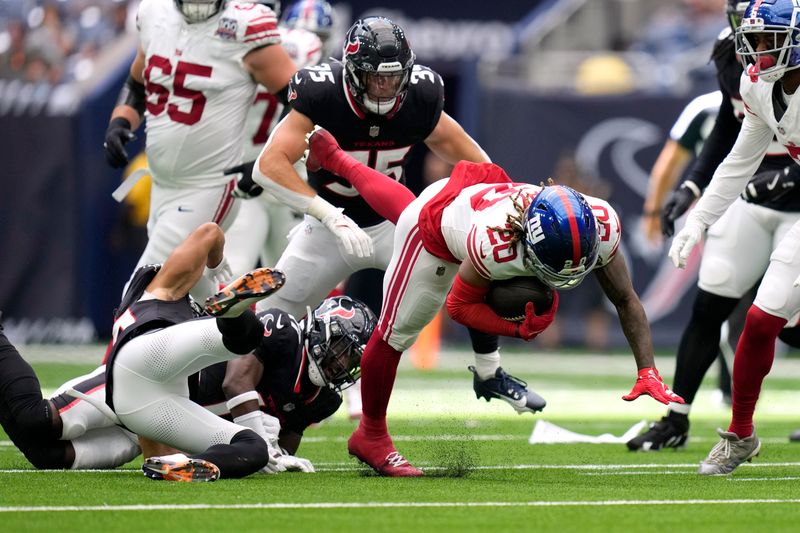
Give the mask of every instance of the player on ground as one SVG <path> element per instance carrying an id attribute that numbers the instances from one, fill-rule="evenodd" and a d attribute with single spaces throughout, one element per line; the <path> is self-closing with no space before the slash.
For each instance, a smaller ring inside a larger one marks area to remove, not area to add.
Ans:
<path id="1" fill-rule="evenodd" d="M 372 207 L 397 226 L 392 257 L 384 283 L 384 301 L 377 328 L 366 348 L 362 363 L 363 417 L 348 443 L 348 451 L 384 476 L 416 476 L 423 475 L 397 452 L 388 433 L 385 416 L 400 357 L 446 301 L 449 314 L 462 324 L 495 334 L 532 340 L 550 324 L 558 307 L 557 291 L 551 309 L 538 317 L 529 301 L 523 322 L 509 322 L 496 315 L 484 302 L 491 281 L 520 276 L 536 276 L 555 289 L 571 290 L 593 271 L 605 293 L 617 309 L 622 327 L 631 347 L 638 367 L 638 381 L 625 401 L 647 394 L 663 403 L 683 401 L 664 385 L 655 367 L 650 329 L 642 306 L 632 286 L 624 259 L 617 252 L 621 236 L 617 214 L 606 201 L 586 196 L 564 186 L 543 187 L 512 182 L 501 168 L 491 164 L 458 163 L 450 177 L 430 185 L 416 200 L 406 187 L 362 164 L 339 148 L 333 136 L 321 129 L 310 137 L 307 164 L 310 170 L 322 167 L 349 181 Z"/>
<path id="2" fill-rule="evenodd" d="M 217 317 L 197 318 L 203 314 L 188 294 L 206 268 L 213 268 L 223 260 L 224 235 L 217 224 L 206 223 L 193 232 L 170 256 L 163 265 L 148 265 L 137 270 L 121 302 L 113 328 L 112 345 L 106 367 L 106 402 L 124 426 L 144 440 L 163 444 L 195 455 L 176 454 L 163 457 L 146 457 L 143 470 L 150 478 L 180 481 L 212 481 L 220 477 L 242 477 L 257 471 L 272 460 L 267 442 L 249 428 L 231 423 L 207 411 L 189 399 L 188 377 L 209 365 L 250 353 L 260 344 L 264 331 L 263 325 L 249 309 L 249 305 L 280 288 L 285 280 L 282 272 L 260 269 L 242 276 L 205 302 L 207 312 Z"/>
<path id="3" fill-rule="evenodd" d="M 669 254 L 676 266 L 684 267 L 689 254 L 708 228 L 721 217 L 742 191 L 761 161 L 774 137 L 797 160 L 800 156 L 797 146 L 800 142 L 800 112 L 793 105 L 800 82 L 800 26 L 800 7 L 792 0 L 758 0 L 748 6 L 736 34 L 737 52 L 749 63 L 741 79 L 740 89 L 746 111 L 741 130 L 731 152 L 717 169 L 707 189 L 673 242 Z M 791 285 L 800 271 L 800 225 L 794 223 L 775 247 L 753 304 L 748 312 L 744 330 L 736 350 L 733 371 L 733 415 L 727 431 L 719 430 L 721 439 L 701 464 L 699 472 L 708 475 L 727 474 L 759 453 L 761 445 L 753 426 L 753 415 L 763 380 L 773 363 L 775 340 L 787 321 L 800 310 L 800 288 Z M 747 240 L 748 248 L 760 244 Z"/>
<path id="4" fill-rule="evenodd" d="M 140 45 L 106 132 L 104 147 L 108 163 L 117 168 L 126 166 L 128 159 L 124 145 L 134 137 L 134 132 L 146 118 L 147 145 L 146 151 L 153 181 L 147 245 L 137 266 L 162 262 L 196 228 L 204 222 L 214 222 L 226 227 L 232 222 L 238 204 L 230 194 L 235 184 L 223 171 L 242 162 L 245 118 L 259 83 L 281 99 L 296 68 L 280 44 L 275 13 L 261 4 L 216 0 L 144 0 L 139 6 L 137 18 Z M 216 290 L 203 278 L 193 293 L 203 299 Z"/>
<path id="5" fill-rule="evenodd" d="M 317 124 L 329 130 L 345 150 L 360 161 L 400 182 L 404 181 L 404 164 L 412 145 L 422 142 L 443 159 L 453 164 L 461 160 L 485 162 L 490 159 L 453 118 L 443 112 L 443 84 L 440 76 L 428 68 L 414 63 L 414 56 L 401 27 L 382 17 L 368 17 L 355 23 L 348 32 L 344 44 L 342 61 L 306 68 L 297 73 L 291 82 L 289 98 L 292 110 L 273 132 L 254 171 L 254 179 L 292 209 L 308 215 L 292 234 L 289 244 L 275 267 L 292 272 L 283 291 L 259 304 L 259 308 L 274 306 L 296 314 L 319 301 L 344 278 L 357 271 L 368 268 L 386 269 L 391 258 L 394 225 L 369 206 L 354 188 L 339 177 L 325 170 L 310 171 L 307 185 L 297 174 L 293 166 L 306 149 L 305 137 Z M 478 396 L 503 399 L 519 412 L 533 412 L 544 408 L 544 400 L 501 369 L 497 337 L 470 329 L 478 374 L 473 385 Z"/>
<path id="6" fill-rule="evenodd" d="M 353 384 L 359 377 L 361 353 L 376 323 L 374 315 L 361 303 L 345 296 L 326 300 L 312 313 L 312 319 L 298 322 L 280 310 L 272 309 L 260 314 L 259 318 L 264 325 L 264 335 L 255 353 L 207 367 L 189 378 L 190 399 L 214 413 L 251 429 L 283 451 L 265 472 L 273 473 L 285 470 L 313 471 L 313 466 L 307 460 L 294 457 L 306 428 L 332 415 L 342 403 L 339 392 Z M 36 374 L 0 332 L 0 422 L 17 446 L 34 466 L 41 469 L 102 469 L 120 466 L 139 456 L 140 448 L 136 435 L 119 426 L 97 405 L 105 404 L 105 365 L 89 374 L 72 379 L 57 389 L 49 401 L 43 400 Z"/>
<path id="7" fill-rule="evenodd" d="M 692 314 L 680 341 L 672 389 L 686 400 L 687 404 L 670 404 L 667 415 L 652 425 L 648 431 L 628 442 L 628 449 L 650 451 L 684 446 L 688 437 L 690 409 L 704 376 L 717 356 L 721 326 L 731 315 L 743 297 L 749 298 L 768 265 L 770 255 L 800 216 L 800 191 L 791 186 L 800 174 L 800 169 L 780 142 L 773 140 L 768 146 L 764 157 L 742 195 L 718 222 L 708 228 L 698 280 L 699 290 L 694 302 Z M 685 180 L 666 203 L 663 213 L 663 229 L 666 236 L 672 236 L 675 220 L 685 212 L 710 181 L 714 171 L 731 150 L 742 126 L 745 110 L 739 88 L 743 68 L 737 59 L 733 34 L 748 3 L 730 0 L 728 4 L 728 13 L 731 26 L 718 39 L 713 53 L 723 98 L 718 118 L 694 166 Z M 781 338 L 792 344 L 797 344 L 797 332 L 791 328 L 781 332 Z M 747 261 L 742 261 L 740 242 L 747 242 Z"/>

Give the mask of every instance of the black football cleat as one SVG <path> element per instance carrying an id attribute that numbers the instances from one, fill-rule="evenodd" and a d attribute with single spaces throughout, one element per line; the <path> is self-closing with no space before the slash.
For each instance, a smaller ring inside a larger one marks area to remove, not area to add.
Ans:
<path id="1" fill-rule="evenodd" d="M 527 383 L 515 377 L 508 374 L 500 367 L 495 371 L 495 377 L 485 380 L 480 379 L 474 366 L 469 365 L 468 369 L 474 374 L 473 383 L 473 388 L 478 399 L 485 398 L 487 402 L 494 398 L 498 398 L 508 403 L 520 414 L 527 412 L 535 413 L 542 410 L 546 405 L 546 401 L 536 393 L 527 389 Z"/>
<path id="2" fill-rule="evenodd" d="M 664 448 L 680 448 L 685 447 L 688 439 L 689 422 L 687 416 L 671 414 L 662 417 L 660 421 L 654 422 L 646 432 L 632 439 L 626 443 L 629 450 L 634 451 L 658 451 Z"/>

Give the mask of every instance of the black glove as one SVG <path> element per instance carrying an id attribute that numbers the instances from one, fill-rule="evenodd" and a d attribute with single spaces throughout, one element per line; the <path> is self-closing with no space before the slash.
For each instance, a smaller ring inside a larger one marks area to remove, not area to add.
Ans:
<path id="1" fill-rule="evenodd" d="M 231 195 L 237 198 L 245 199 L 258 197 L 263 192 L 263 188 L 255 183 L 252 178 L 252 173 L 256 160 L 248 162 L 224 170 L 224 175 L 241 174 L 237 181 L 235 188 L 231 191 Z"/>
<path id="2" fill-rule="evenodd" d="M 661 218 L 662 233 L 666 237 L 671 237 L 674 233 L 674 222 L 684 214 L 696 199 L 697 197 L 692 189 L 683 183 L 679 188 L 673 191 L 662 209 Z"/>
<path id="3" fill-rule="evenodd" d="M 750 180 L 740 196 L 749 203 L 760 204 L 778 200 L 794 189 L 795 185 L 800 179 L 800 166 L 796 164 L 791 164 L 782 170 L 776 171 L 768 171 L 756 174 Z"/>
<path id="4" fill-rule="evenodd" d="M 129 160 L 128 155 L 124 147 L 127 143 L 135 139 L 135 134 L 132 132 L 130 123 L 126 118 L 118 117 L 111 120 L 105 134 L 104 144 L 103 145 L 106 159 L 109 165 L 114 168 L 123 168 L 128 164 Z"/>

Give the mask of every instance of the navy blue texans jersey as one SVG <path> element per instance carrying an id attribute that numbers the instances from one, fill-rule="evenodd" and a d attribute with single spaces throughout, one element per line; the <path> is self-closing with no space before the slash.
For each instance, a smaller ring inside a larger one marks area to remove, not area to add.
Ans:
<path id="1" fill-rule="evenodd" d="M 307 426 L 321 421 L 336 412 L 342 402 L 341 397 L 331 389 L 319 387 L 310 382 L 307 371 L 308 357 L 302 339 L 300 325 L 291 315 L 276 308 L 257 313 L 265 328 L 264 338 L 254 353 L 264 366 L 263 376 L 255 388 L 264 403 L 262 410 L 279 419 L 282 427 L 301 435 Z M 204 406 L 224 405 L 225 399 L 222 388 L 227 363 L 219 363 L 201 371 L 196 386 L 190 385 L 192 400 Z"/>
<path id="2" fill-rule="evenodd" d="M 357 160 L 404 183 L 404 168 L 411 146 L 427 139 L 439 121 L 444 104 L 444 86 L 440 75 L 427 67 L 414 65 L 405 99 L 399 110 L 390 117 L 364 112 L 355 101 L 345 85 L 342 65 L 339 61 L 305 68 L 297 72 L 291 81 L 288 99 L 292 108 L 306 116 L 315 124 L 325 128 L 335 137 L 341 147 Z M 339 207 L 361 227 L 373 226 L 385 220 L 372 209 L 348 182 L 327 171 L 308 172 L 309 185 L 315 189 L 320 196 Z"/>

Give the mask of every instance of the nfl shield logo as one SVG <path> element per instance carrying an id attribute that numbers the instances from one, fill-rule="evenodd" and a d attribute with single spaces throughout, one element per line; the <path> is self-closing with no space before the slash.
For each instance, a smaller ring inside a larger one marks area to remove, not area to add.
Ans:
<path id="1" fill-rule="evenodd" d="M 370 127 L 369 132 L 369 136 L 372 137 L 376 137 L 380 134 L 380 130 L 379 126 L 374 125 Z"/>

